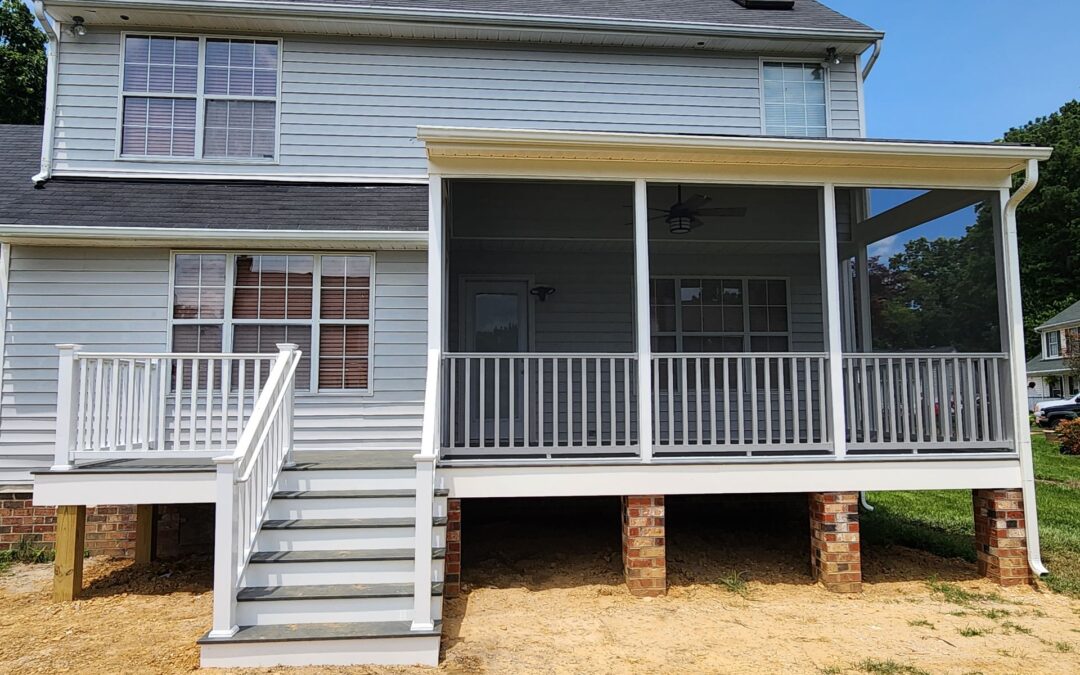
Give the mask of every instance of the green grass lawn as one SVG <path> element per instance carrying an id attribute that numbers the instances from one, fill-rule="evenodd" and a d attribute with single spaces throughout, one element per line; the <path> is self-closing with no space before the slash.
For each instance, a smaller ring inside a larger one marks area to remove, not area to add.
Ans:
<path id="1" fill-rule="evenodd" d="M 877 492 L 867 496 L 876 510 L 863 516 L 863 533 L 868 544 L 891 543 L 926 550 L 937 555 L 975 560 L 971 491 L 920 491 L 916 492 Z M 1080 457 L 1060 455 L 1057 444 L 1048 442 L 1041 433 L 1035 433 L 1033 440 L 1043 561 L 1052 573 L 1046 580 L 1051 589 L 1080 598 Z"/>

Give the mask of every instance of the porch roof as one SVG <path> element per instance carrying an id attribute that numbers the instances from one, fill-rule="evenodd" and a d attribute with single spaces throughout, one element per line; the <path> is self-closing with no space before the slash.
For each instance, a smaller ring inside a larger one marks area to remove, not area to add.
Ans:
<path id="1" fill-rule="evenodd" d="M 1029 361 L 1026 366 L 1026 371 L 1029 376 L 1038 375 L 1054 375 L 1067 373 L 1069 369 L 1065 363 L 1063 358 L 1047 359 L 1042 359 L 1040 354 Z"/>
<path id="2" fill-rule="evenodd" d="M 425 143 L 433 169 L 447 173 L 482 174 L 505 175 L 594 178 L 713 179 L 759 183 L 833 183 L 863 187 L 909 186 L 914 187 L 960 187 L 988 189 L 1011 187 L 1011 175 L 1027 168 L 1029 162 L 1049 159 L 1053 148 L 1018 144 L 896 140 L 714 135 L 694 135 L 422 126 L 418 130 L 418 138 Z"/>

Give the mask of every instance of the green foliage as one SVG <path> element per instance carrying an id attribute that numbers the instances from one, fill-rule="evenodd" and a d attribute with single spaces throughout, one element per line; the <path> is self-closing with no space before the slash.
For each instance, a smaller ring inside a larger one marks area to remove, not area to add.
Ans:
<path id="1" fill-rule="evenodd" d="M 729 591 L 743 597 L 748 597 L 749 593 L 748 580 L 747 572 L 733 571 L 717 579 L 719 583 Z"/>
<path id="2" fill-rule="evenodd" d="M 1060 452 L 1065 455 L 1080 455 L 1080 419 L 1064 420 L 1057 426 L 1056 430 L 1060 444 Z"/>
<path id="3" fill-rule="evenodd" d="M 21 124 L 39 124 L 43 122 L 46 79 L 46 35 L 34 25 L 34 17 L 21 0 L 0 0 L 0 123 Z"/>
<path id="4" fill-rule="evenodd" d="M 862 672 L 874 675 L 929 675 L 927 672 L 911 665 L 899 663 L 893 660 L 866 659 L 856 664 L 856 668 Z"/>
<path id="5" fill-rule="evenodd" d="M 0 552 L 0 571 L 4 571 L 14 562 L 34 564 L 50 562 L 55 558 L 55 553 L 52 549 L 39 546 L 36 538 L 32 535 L 24 535 L 13 548 Z"/>

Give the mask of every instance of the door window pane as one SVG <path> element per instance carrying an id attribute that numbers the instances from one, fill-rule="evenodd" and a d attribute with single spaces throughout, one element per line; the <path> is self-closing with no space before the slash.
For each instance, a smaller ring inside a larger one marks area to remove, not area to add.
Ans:
<path id="1" fill-rule="evenodd" d="M 477 293 L 474 297 L 474 329 L 475 349 L 480 352 L 518 352 L 521 346 L 520 297 L 516 293 Z"/>

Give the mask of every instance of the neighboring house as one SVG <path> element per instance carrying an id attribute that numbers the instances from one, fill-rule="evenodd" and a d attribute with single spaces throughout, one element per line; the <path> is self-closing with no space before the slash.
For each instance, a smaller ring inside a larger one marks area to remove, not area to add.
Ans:
<path id="1" fill-rule="evenodd" d="M 1080 337 L 1080 302 L 1077 302 L 1037 328 L 1041 350 L 1039 355 L 1030 360 L 1027 365 L 1029 406 L 1031 407 L 1049 400 L 1056 400 L 1077 395 L 1080 391 L 1080 378 L 1073 374 L 1066 362 L 1070 348 Z"/>
<path id="2" fill-rule="evenodd" d="M 673 20 L 665 3 L 454 0 L 262 0 L 47 0 L 36 7 L 52 38 L 45 129 L 1 128 L 0 285 L 5 305 L 0 462 L 4 482 L 32 487 L 36 505 L 58 508 L 56 598 L 79 593 L 86 505 L 137 504 L 136 555 L 150 556 L 153 504 L 212 503 L 216 511 L 214 626 L 202 644 L 205 665 L 437 663 L 443 594 L 457 592 L 461 574 L 462 499 L 604 495 L 622 498 L 626 578 L 635 595 L 665 592 L 665 495 L 796 492 L 809 494 L 813 575 L 834 591 L 856 592 L 862 583 L 856 494 L 861 490 L 974 489 L 980 570 L 1001 583 L 1022 583 L 1041 572 L 1028 426 L 1014 207 L 1030 192 L 1048 148 L 995 144 L 867 140 L 862 90 L 884 36 L 811 0 L 686 0 Z M 993 353 L 871 353 L 866 246 L 961 208 L 984 203 L 995 216 L 1002 339 Z M 867 187 L 922 189 L 907 203 L 870 217 Z"/>

